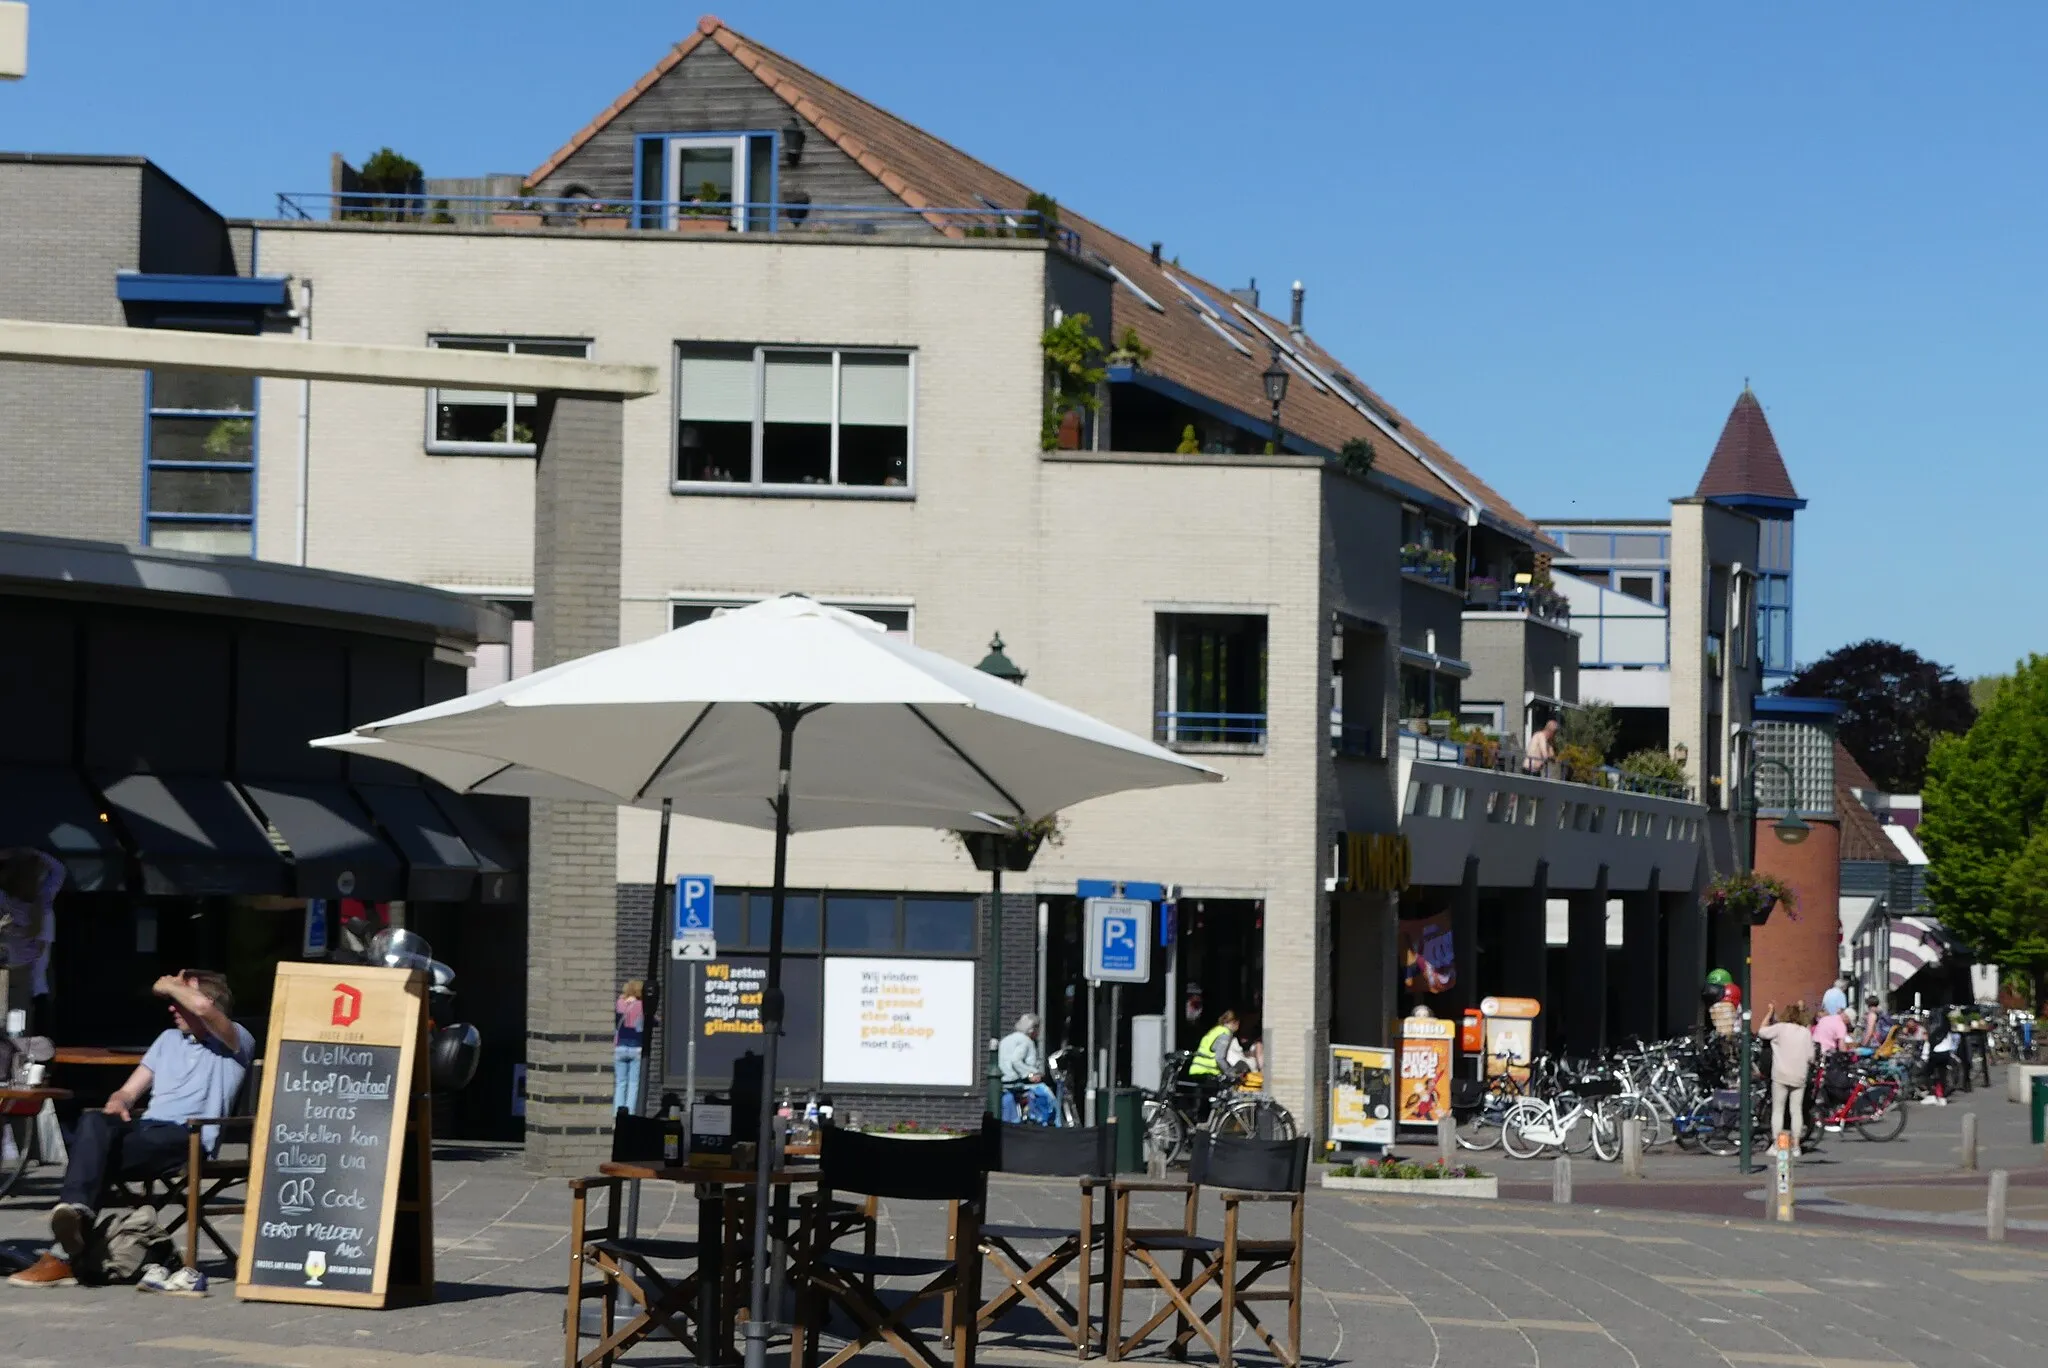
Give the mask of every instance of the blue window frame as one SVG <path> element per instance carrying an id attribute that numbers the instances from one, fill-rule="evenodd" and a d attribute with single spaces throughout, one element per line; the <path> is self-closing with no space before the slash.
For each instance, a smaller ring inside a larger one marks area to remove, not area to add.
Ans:
<path id="1" fill-rule="evenodd" d="M 246 557 L 254 554 L 258 401 L 255 377 L 169 369 L 146 372 L 141 541 L 150 546 Z"/>
<path id="2" fill-rule="evenodd" d="M 790 890 L 785 903 L 785 950 L 792 955 L 887 954 L 945 957 L 975 955 L 979 944 L 978 901 L 971 895 Z M 714 900 L 714 923 L 722 955 L 765 952 L 770 938 L 772 894 L 765 889 L 719 889 Z M 821 909 L 824 937 L 820 943 Z"/>
<path id="3" fill-rule="evenodd" d="M 732 231 L 775 232 L 776 206 L 779 202 L 780 133 L 772 130 L 726 130 L 637 135 L 634 163 L 633 199 L 639 204 L 636 227 L 647 228 L 675 227 L 678 217 L 715 218 L 703 205 L 720 204 L 731 217 Z M 707 184 L 712 188 L 708 198 L 702 191 Z"/>

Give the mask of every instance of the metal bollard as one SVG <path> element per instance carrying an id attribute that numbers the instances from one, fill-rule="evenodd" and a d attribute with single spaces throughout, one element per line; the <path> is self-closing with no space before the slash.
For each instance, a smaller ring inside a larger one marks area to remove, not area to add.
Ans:
<path id="1" fill-rule="evenodd" d="M 1772 1198 L 1773 1216 L 1776 1221 L 1789 1223 L 1794 1220 L 1795 1203 L 1792 1158 L 1792 1138 L 1790 1132 L 1780 1132 L 1777 1138 L 1775 1188 Z"/>
<path id="2" fill-rule="evenodd" d="M 1962 1121 L 1962 1134 L 1960 1160 L 1961 1171 L 1974 1172 L 1979 1169 L 1978 1117 L 1975 1112 L 1964 1114 Z"/>
<path id="3" fill-rule="evenodd" d="M 1623 1119 L 1621 1130 L 1621 1156 L 1622 1170 L 1625 1177 L 1639 1179 L 1644 1176 L 1644 1154 L 1642 1124 L 1639 1118 L 1632 1116 Z"/>
<path id="4" fill-rule="evenodd" d="M 1556 1204 L 1572 1204 L 1572 1182 L 1571 1161 L 1568 1155 L 1559 1154 L 1554 1162 L 1553 1169 L 1552 1202 Z"/>
<path id="5" fill-rule="evenodd" d="M 1455 1161 L 1456 1148 L 1455 1119 L 1450 1116 L 1443 1116 L 1437 1120 L 1437 1152 L 1438 1162 L 1448 1169 Z"/>
<path id="6" fill-rule="evenodd" d="M 2005 1169 L 1991 1171 L 1987 1196 L 1986 1221 L 1987 1239 L 1992 1242 L 2004 1242 L 2006 1238 L 2008 1174 Z"/>

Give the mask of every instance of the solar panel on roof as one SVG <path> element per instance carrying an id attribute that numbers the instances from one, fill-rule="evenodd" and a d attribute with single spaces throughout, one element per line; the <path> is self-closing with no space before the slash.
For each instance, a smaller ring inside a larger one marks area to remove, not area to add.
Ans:
<path id="1" fill-rule="evenodd" d="M 1176 276 L 1169 273 L 1167 278 L 1192 300 L 1199 310 L 1211 318 L 1249 336 L 1250 330 L 1230 314 L 1222 309 L 1205 293 Z"/>

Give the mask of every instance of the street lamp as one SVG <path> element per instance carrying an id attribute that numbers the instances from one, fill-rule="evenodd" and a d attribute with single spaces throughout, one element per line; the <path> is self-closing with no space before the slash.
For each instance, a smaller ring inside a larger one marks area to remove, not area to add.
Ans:
<path id="1" fill-rule="evenodd" d="M 1032 853 L 1027 838 L 991 833 L 962 833 L 962 838 L 977 866 L 990 873 L 992 889 L 988 922 L 988 939 L 990 960 L 987 1017 L 986 1105 L 990 1114 L 1000 1118 L 1003 1088 L 998 1047 L 1003 1034 L 1000 996 L 1003 973 L 1002 915 L 1002 874 L 1012 863 L 1020 871 L 1028 867 Z M 1028 676 L 1006 654 L 1000 633 L 993 635 L 988 653 L 976 666 L 977 670 L 1020 687 Z"/>
<path id="2" fill-rule="evenodd" d="M 1288 389 L 1290 377 L 1287 369 L 1282 363 L 1279 349 L 1275 346 L 1271 351 L 1270 364 L 1261 375 L 1265 394 L 1271 406 L 1272 443 L 1275 454 L 1281 450 L 1282 434 L 1280 423 L 1280 411 Z"/>
<path id="3" fill-rule="evenodd" d="M 1766 767 L 1783 772 L 1786 801 L 1784 813 L 1771 825 L 1774 834 L 1782 845 L 1795 846 L 1805 841 L 1813 828 L 1796 813 L 1797 783 L 1795 772 L 1782 760 L 1757 756 L 1749 774 L 1739 814 L 1744 830 L 1740 837 L 1750 873 L 1756 871 L 1755 823 L 1761 815 L 1757 779 Z M 1759 1170 L 1752 1162 L 1754 1117 L 1753 1034 L 1748 1024 L 1753 1011 L 1751 996 L 1753 920 L 1744 914 L 1742 950 L 1740 1080 L 1739 1172 L 1748 1174 Z"/>

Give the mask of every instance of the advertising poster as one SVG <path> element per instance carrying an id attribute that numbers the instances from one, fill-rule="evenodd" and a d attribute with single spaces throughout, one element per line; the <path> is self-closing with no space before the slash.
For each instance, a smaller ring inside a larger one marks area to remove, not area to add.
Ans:
<path id="1" fill-rule="evenodd" d="M 1395 1142 L 1394 1103 L 1394 1051 L 1385 1048 L 1336 1045 L 1330 1046 L 1329 1140 L 1341 1144 L 1388 1146 Z"/>
<path id="2" fill-rule="evenodd" d="M 836 957 L 825 960 L 823 1077 L 826 1083 L 970 1088 L 976 1081 L 975 963 L 963 960 L 895 959 Z"/>
<path id="3" fill-rule="evenodd" d="M 1540 1002 L 1524 998 L 1487 997 L 1479 1005 L 1485 1021 L 1485 1074 L 1489 1079 L 1508 1075 L 1519 1081 L 1526 1081 L 1533 1050 L 1533 1022 L 1540 1013 Z"/>
<path id="4" fill-rule="evenodd" d="M 1444 993 L 1455 987 L 1456 975 L 1454 946 L 1450 913 L 1443 913 L 1428 918 L 1405 920 L 1398 923 L 1404 986 L 1409 993 L 1417 995 Z"/>
<path id="5" fill-rule="evenodd" d="M 1397 1120 L 1401 1125 L 1434 1126 L 1439 1118 L 1450 1113 L 1450 1095 L 1456 1023 L 1448 1019 L 1411 1017 L 1402 1021 L 1402 1040 L 1400 1049 L 1397 1094 Z"/>
<path id="6" fill-rule="evenodd" d="M 697 1033 L 697 1064 L 700 1087 L 723 1088 L 731 1077 L 734 1061 L 744 1053 L 762 1054 L 765 1048 L 762 1003 L 767 974 L 766 956 L 730 956 L 716 961 L 670 960 L 663 1016 L 667 1039 L 664 1065 L 667 1083 L 678 1084 L 683 1076 L 690 1033 Z M 789 956 L 783 961 L 784 1029 L 779 1047 L 778 1076 L 794 1087 L 819 1081 L 819 962 L 815 957 Z M 698 975 L 697 1011 L 694 1020 L 688 1015 L 689 975 Z"/>

